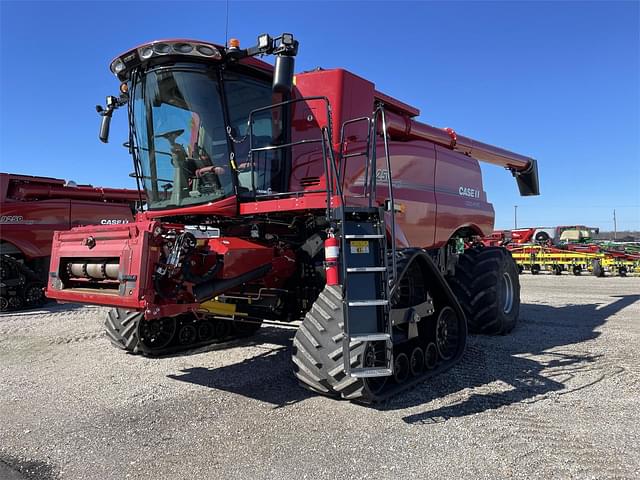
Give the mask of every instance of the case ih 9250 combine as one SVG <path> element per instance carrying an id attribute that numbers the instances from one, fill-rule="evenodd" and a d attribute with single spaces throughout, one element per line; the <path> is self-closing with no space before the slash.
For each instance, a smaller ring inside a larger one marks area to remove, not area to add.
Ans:
<path id="1" fill-rule="evenodd" d="M 93 187 L 89 185 L 79 185 L 59 179 L 0 173 L 0 311 L 40 305 L 44 299 L 44 288 L 46 284 L 53 231 L 67 230 L 75 226 L 93 224 L 114 224 L 132 222 L 135 206 L 141 197 L 139 192 L 134 190 Z"/>
<path id="2" fill-rule="evenodd" d="M 464 248 L 492 230 L 494 213 L 484 193 L 478 159 L 503 166 L 514 173 L 522 195 L 538 194 L 537 168 L 535 160 L 415 121 L 418 110 L 375 90 L 374 84 L 341 68 L 292 74 L 298 44 L 289 33 L 278 37 L 260 36 L 256 47 L 241 49 L 235 40 L 227 48 L 201 41 L 181 40 L 152 42 L 130 50 L 112 61 L 111 70 L 121 82 L 119 97 L 108 97 L 106 108 L 97 107 L 102 116 L 101 139 L 107 141 L 110 118 L 117 107 L 127 106 L 130 131 L 129 146 L 139 184 L 147 196 L 147 209 L 126 225 L 84 227 L 55 233 L 47 295 L 54 299 L 112 306 L 105 325 L 113 344 L 129 351 L 155 355 L 253 332 L 264 319 L 303 319 L 293 341 L 293 368 L 301 384 L 317 392 L 365 402 L 380 400 L 453 365 L 463 354 L 468 326 L 474 331 L 496 334 L 512 330 L 519 312 L 518 271 L 508 252 L 501 248 Z M 275 54 L 275 67 L 256 59 L 255 55 Z"/>

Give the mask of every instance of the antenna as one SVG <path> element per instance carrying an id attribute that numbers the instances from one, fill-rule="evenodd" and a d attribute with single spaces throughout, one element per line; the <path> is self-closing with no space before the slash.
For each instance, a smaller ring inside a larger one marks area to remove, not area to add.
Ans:
<path id="1" fill-rule="evenodd" d="M 228 33 L 229 13 L 229 0 L 226 0 L 226 11 L 225 30 L 225 50 L 228 46 Z"/>

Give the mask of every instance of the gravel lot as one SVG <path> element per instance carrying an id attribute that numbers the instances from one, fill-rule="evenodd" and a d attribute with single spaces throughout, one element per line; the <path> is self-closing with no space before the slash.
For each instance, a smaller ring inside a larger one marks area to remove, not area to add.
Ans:
<path id="1" fill-rule="evenodd" d="M 640 279 L 522 275 L 521 322 L 510 337 L 471 337 L 463 361 L 452 370 L 374 409 L 309 394 L 297 385 L 290 369 L 289 352 L 293 329 L 266 325 L 253 339 L 159 359 L 131 356 L 113 348 L 102 334 L 103 308 L 55 305 L 43 310 L 0 315 L 0 478 L 74 479 L 337 478 L 640 478 Z"/>

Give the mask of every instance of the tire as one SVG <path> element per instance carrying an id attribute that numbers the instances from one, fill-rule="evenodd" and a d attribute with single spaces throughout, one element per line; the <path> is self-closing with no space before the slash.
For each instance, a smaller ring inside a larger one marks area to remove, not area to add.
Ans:
<path id="1" fill-rule="evenodd" d="M 509 251 L 500 247 L 470 248 L 459 257 L 454 276 L 448 278 L 450 285 L 465 313 L 470 333 L 492 335 L 506 334 L 513 330 L 518 320 L 520 303 L 520 286 L 518 274 L 518 268 Z"/>
<path id="2" fill-rule="evenodd" d="M 582 267 L 579 265 L 574 265 L 572 268 L 572 272 L 574 276 L 580 276 L 582 272 Z"/>
<path id="3" fill-rule="evenodd" d="M 537 275 L 540 273 L 541 269 L 540 265 L 538 264 L 534 264 L 532 265 L 531 266 L 531 274 L 533 275 Z"/>
<path id="4" fill-rule="evenodd" d="M 535 241 L 540 243 L 547 242 L 550 238 L 547 232 L 541 231 L 542 232 L 538 232 L 535 236 Z"/>
<path id="5" fill-rule="evenodd" d="M 601 263 L 599 260 L 594 260 L 592 264 L 592 272 L 593 276 L 598 277 L 604 277 L 605 273 Z"/>

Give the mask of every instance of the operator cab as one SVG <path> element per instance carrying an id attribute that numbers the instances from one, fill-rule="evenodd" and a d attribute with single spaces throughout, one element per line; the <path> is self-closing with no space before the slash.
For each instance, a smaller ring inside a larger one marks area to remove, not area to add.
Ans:
<path id="1" fill-rule="evenodd" d="M 292 58 L 297 51 L 297 42 L 285 34 L 275 39 L 263 34 L 259 39 L 258 46 L 242 51 L 235 42 L 229 49 L 194 41 L 178 41 L 156 42 L 139 47 L 116 58 L 111 65 L 112 72 L 122 81 L 120 98 L 108 97 L 106 108 L 96 107 L 103 118 L 100 139 L 107 142 L 110 117 L 116 108 L 127 105 L 129 110 L 130 132 L 129 148 L 133 154 L 139 186 L 145 190 L 148 210 L 164 210 L 212 203 L 236 195 L 240 198 L 255 198 L 256 194 L 287 191 L 289 174 L 282 149 L 264 149 L 250 157 L 249 150 L 283 144 L 287 140 L 284 108 L 255 111 L 287 99 L 291 89 L 293 70 Z M 292 61 L 276 61 L 276 72 L 270 65 L 248 57 L 260 53 L 275 53 Z M 252 111 L 251 129 L 247 123 Z"/>

